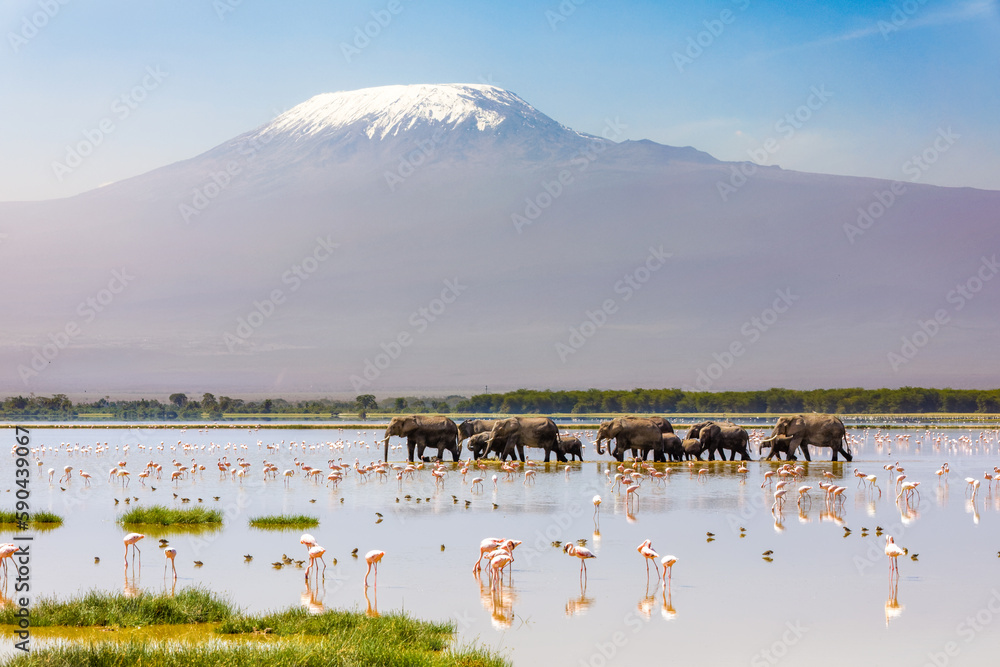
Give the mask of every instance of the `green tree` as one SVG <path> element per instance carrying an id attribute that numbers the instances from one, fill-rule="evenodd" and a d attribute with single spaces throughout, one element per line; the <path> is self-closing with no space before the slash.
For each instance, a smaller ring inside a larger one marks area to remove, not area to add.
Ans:
<path id="1" fill-rule="evenodd" d="M 375 395 L 370 394 L 364 394 L 356 397 L 356 401 L 357 407 L 361 410 L 376 409 L 378 405 Z"/>
<path id="2" fill-rule="evenodd" d="M 188 402 L 188 398 L 185 394 L 181 393 L 174 393 L 169 396 L 169 401 L 178 407 L 183 408 Z"/>

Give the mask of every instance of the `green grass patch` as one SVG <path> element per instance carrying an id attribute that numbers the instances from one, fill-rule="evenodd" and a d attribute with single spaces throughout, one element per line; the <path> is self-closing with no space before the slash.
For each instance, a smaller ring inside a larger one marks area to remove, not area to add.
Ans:
<path id="1" fill-rule="evenodd" d="M 42 511 L 38 512 L 30 513 L 29 527 L 42 530 L 55 528 L 62 525 L 64 521 L 62 517 L 50 512 Z M 18 523 L 17 512 L 0 510 L 0 525 L 3 525 L 6 529 L 12 524 L 16 525 Z"/>
<path id="2" fill-rule="evenodd" d="M 249 520 L 249 525 L 254 528 L 275 530 L 286 529 L 299 529 L 312 528 L 319 525 L 319 519 L 317 518 L 304 515 L 270 515 L 268 516 L 254 517 Z"/>
<path id="3" fill-rule="evenodd" d="M 359 612 L 329 610 L 316 616 L 301 608 L 294 608 L 260 616 L 236 616 L 222 623 L 217 632 L 227 635 L 244 635 L 261 632 L 281 637 L 308 636 L 323 637 L 323 643 L 334 647 L 331 657 L 334 662 L 317 664 L 415 665 L 504 665 L 509 663 L 480 648 L 447 649 L 455 634 L 455 625 L 449 622 L 439 623 L 417 620 L 400 613 L 391 613 L 376 617 L 369 617 Z"/>
<path id="4" fill-rule="evenodd" d="M 202 507 L 195 507 L 188 509 L 174 509 L 159 505 L 154 505 L 145 507 L 135 507 L 120 517 L 118 523 L 125 525 L 157 525 L 161 526 L 207 524 L 222 524 L 223 515 L 221 511 Z"/>
<path id="5" fill-rule="evenodd" d="M 142 592 L 136 597 L 93 591 L 65 602 L 43 597 L 33 602 L 31 623 L 36 627 L 93 628 L 94 635 L 77 634 L 63 645 L 33 649 L 29 655 L 19 655 L 6 664 L 19 666 L 94 665 L 109 666 L 154 665 L 207 667 L 216 665 L 239 667 L 265 664 L 282 667 L 346 665 L 429 666 L 503 667 L 512 663 L 479 646 L 453 647 L 455 624 L 415 620 L 399 612 L 371 618 L 359 611 L 330 610 L 316 616 L 299 607 L 262 615 L 238 615 L 227 601 L 202 588 L 187 588 L 173 595 Z M 214 632 L 206 628 L 206 635 L 198 642 L 170 641 L 114 640 L 115 635 L 97 631 L 107 627 L 128 628 L 195 623 L 220 623 Z M 0 610 L 0 624 L 16 625 L 15 606 Z"/>
<path id="6" fill-rule="evenodd" d="M 78 598 L 65 601 L 60 601 L 53 597 L 43 597 L 33 601 L 31 612 L 33 626 L 103 627 L 107 626 L 130 627 L 157 624 L 179 624 L 220 622 L 230 619 L 235 612 L 230 604 L 205 588 L 184 588 L 174 596 L 164 593 L 140 592 L 136 597 L 128 597 L 120 592 L 109 592 L 91 591 Z M 17 623 L 16 607 L 8 606 L 0 610 L 0 624 L 13 625 Z"/>
<path id="7" fill-rule="evenodd" d="M 115 642 L 105 641 L 65 645 L 49 648 L 35 648 L 27 655 L 19 655 L 5 664 L 14 667 L 63 667 L 70 666 L 131 667 L 135 665 L 156 665 L 160 667 L 278 667 L 344 667 L 358 665 L 378 665 L 382 667 L 443 667 L 450 666 L 473 667 L 501 667 L 513 664 L 483 649 L 475 648 L 429 652 L 398 645 L 394 643 L 362 646 L 340 644 L 337 639 L 324 639 L 312 641 L 299 639 L 279 642 L 243 642 L 229 645 L 214 643 L 196 645 L 161 642 L 148 643 L 139 641 Z"/>

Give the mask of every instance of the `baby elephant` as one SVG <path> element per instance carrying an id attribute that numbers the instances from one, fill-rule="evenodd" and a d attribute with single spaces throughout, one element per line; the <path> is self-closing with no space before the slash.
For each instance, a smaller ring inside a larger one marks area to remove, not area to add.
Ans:
<path id="1" fill-rule="evenodd" d="M 681 445 L 685 456 L 689 459 L 693 458 L 694 459 L 701 460 L 700 456 L 704 450 L 704 446 L 701 441 L 695 438 L 688 438 L 682 441 Z"/>
<path id="2" fill-rule="evenodd" d="M 673 433 L 664 433 L 661 437 L 663 449 L 663 454 L 671 461 L 679 461 L 683 460 L 685 452 L 680 438 Z"/>
<path id="3" fill-rule="evenodd" d="M 469 439 L 467 445 L 468 449 L 473 453 L 473 459 L 487 458 L 491 452 L 499 454 L 497 448 L 499 443 L 495 442 L 493 449 L 488 451 L 488 441 L 491 435 L 491 432 L 483 432 L 472 435 Z"/>
<path id="4" fill-rule="evenodd" d="M 583 461 L 582 451 L 583 445 L 579 438 L 573 437 L 565 437 L 560 435 L 558 446 L 559 451 L 565 456 L 569 456 L 569 460 L 578 460 Z"/>
<path id="5" fill-rule="evenodd" d="M 786 459 L 796 460 L 794 455 L 789 456 L 789 447 L 793 439 L 793 436 L 774 436 L 759 444 L 759 454 L 762 453 L 763 446 L 770 446 L 770 451 L 766 458 L 768 461 L 777 453 L 780 461 L 781 457 L 780 454 L 784 454 Z"/>

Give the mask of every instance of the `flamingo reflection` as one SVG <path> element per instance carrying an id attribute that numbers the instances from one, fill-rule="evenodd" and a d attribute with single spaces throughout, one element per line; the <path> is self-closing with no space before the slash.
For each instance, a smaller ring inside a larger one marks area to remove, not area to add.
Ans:
<path id="1" fill-rule="evenodd" d="M 900 616 L 905 607 L 898 602 L 898 576 L 890 579 L 890 592 L 884 608 L 885 613 L 886 627 L 888 627 L 890 621 Z"/>
<path id="2" fill-rule="evenodd" d="M 651 618 L 653 610 L 656 605 L 656 599 L 654 595 L 649 595 L 647 586 L 647 595 L 640 600 L 637 606 L 638 611 L 641 616 L 647 620 Z"/>
<path id="3" fill-rule="evenodd" d="M 580 596 L 568 600 L 565 607 L 565 612 L 567 616 L 582 615 L 586 613 L 594 603 L 594 598 L 588 598 L 586 595 L 586 588 L 582 585 Z"/>
<path id="4" fill-rule="evenodd" d="M 672 600 L 671 587 L 668 585 L 663 588 L 661 614 L 666 621 L 675 620 L 677 613 L 672 604 Z"/>
<path id="5" fill-rule="evenodd" d="M 134 598 L 139 596 L 141 592 L 139 582 L 138 570 L 133 567 L 131 578 L 127 566 L 125 572 L 125 578 L 123 590 L 125 597 L 130 598 Z"/>
<path id="6" fill-rule="evenodd" d="M 365 612 L 367 617 L 374 618 L 378 618 L 380 615 L 377 608 L 377 589 L 373 589 L 373 593 L 372 598 L 374 598 L 374 602 L 369 597 L 367 587 L 364 590 L 364 596 L 366 600 L 367 607 Z"/>
<path id="7" fill-rule="evenodd" d="M 321 592 L 318 588 L 314 591 L 311 586 L 308 586 L 300 595 L 300 604 L 307 610 L 309 614 L 316 615 L 323 613 L 324 609 Z"/>

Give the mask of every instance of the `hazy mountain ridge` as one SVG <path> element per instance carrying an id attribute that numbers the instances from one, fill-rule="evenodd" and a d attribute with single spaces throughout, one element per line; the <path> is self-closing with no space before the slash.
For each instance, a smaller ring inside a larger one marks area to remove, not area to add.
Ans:
<path id="1" fill-rule="evenodd" d="M 908 184 L 885 206 L 891 182 L 756 168 L 740 182 L 738 164 L 720 162 L 703 152 L 642 141 L 621 142 L 580 134 L 550 119 L 514 95 L 490 86 L 398 86 L 316 96 L 266 124 L 193 158 L 72 198 L 48 202 L 0 204 L 8 269 L 30 278 L 8 301 L 20 316 L 4 323 L 0 363 L 9 369 L 7 391 L 146 387 L 262 390 L 341 391 L 401 333 L 413 340 L 366 389 L 549 386 L 688 386 L 736 341 L 746 348 L 712 387 L 995 384 L 995 367 L 977 356 L 996 329 L 993 316 L 1000 294 L 990 282 L 959 312 L 945 298 L 956 282 L 975 275 L 982 255 L 996 248 L 1000 193 Z M 893 373 L 886 356 L 940 307 L 953 318 L 913 360 Z M 44 369 L 23 382 L 16 372 L 71 322 L 81 329 Z M 740 331 L 786 288 L 799 299 L 752 342 Z M 78 311 L 124 267 L 136 277 L 89 322 Z M 557 351 L 609 299 L 616 306 L 596 332 L 563 361 Z M 615 289 L 661 246 L 671 257 L 634 290 Z M 432 322 L 419 313 L 435 304 L 448 279 L 467 286 Z M 262 322 L 234 347 L 225 343 L 256 311 Z M 859 209 L 878 211 L 882 214 L 859 224 Z M 264 315 L 275 289 L 284 299 Z"/>

